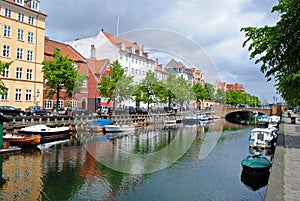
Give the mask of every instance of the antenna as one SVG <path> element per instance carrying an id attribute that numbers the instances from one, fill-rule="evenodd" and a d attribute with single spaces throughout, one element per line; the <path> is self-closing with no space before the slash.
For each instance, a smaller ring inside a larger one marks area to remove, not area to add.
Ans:
<path id="1" fill-rule="evenodd" d="M 117 38 L 119 35 L 119 16 L 117 16 L 117 21 L 116 34 Z"/>

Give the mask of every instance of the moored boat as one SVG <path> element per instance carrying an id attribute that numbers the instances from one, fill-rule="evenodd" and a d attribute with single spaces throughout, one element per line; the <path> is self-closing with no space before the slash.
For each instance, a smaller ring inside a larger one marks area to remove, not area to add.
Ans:
<path id="1" fill-rule="evenodd" d="M 198 117 L 200 121 L 208 121 L 209 120 L 209 116 L 208 115 L 203 113 L 204 114 L 200 114 Z"/>
<path id="2" fill-rule="evenodd" d="M 41 137 L 41 143 L 52 142 L 52 141 L 63 140 L 69 139 L 72 133 L 72 128 L 68 126 L 57 127 L 53 127 L 53 128 L 43 124 L 39 124 L 39 125 L 30 126 L 22 128 L 18 130 L 18 134 L 29 135 L 40 135 Z"/>
<path id="3" fill-rule="evenodd" d="M 269 171 L 270 167 L 271 167 L 271 163 L 267 158 L 260 155 L 250 155 L 241 161 L 241 164 L 243 168 L 248 174 L 253 175 L 260 175 L 264 174 Z"/>
<path id="4" fill-rule="evenodd" d="M 134 132 L 135 130 L 135 126 L 131 125 L 126 125 L 126 124 L 124 125 L 112 124 L 110 125 L 106 125 L 104 126 L 104 130 L 102 131 L 107 132 Z"/>
<path id="5" fill-rule="evenodd" d="M 274 127 L 270 127 L 266 128 L 254 128 L 251 132 L 249 139 L 249 146 L 255 148 L 271 148 L 275 146 L 276 144 L 278 133 L 278 129 Z"/>
<path id="6" fill-rule="evenodd" d="M 270 127 L 274 127 L 279 128 L 280 120 L 280 116 L 274 115 L 270 116 L 269 119 L 268 126 Z"/>
<path id="7" fill-rule="evenodd" d="M 193 124 L 198 124 L 200 120 L 199 119 L 197 116 L 198 115 L 186 115 L 188 116 L 184 116 L 183 119 L 183 123 L 188 125 Z"/>
<path id="8" fill-rule="evenodd" d="M 3 137 L 4 140 L 8 140 L 10 145 L 14 146 L 27 147 L 32 147 L 36 146 L 41 143 L 41 136 L 39 135 L 25 135 L 15 134 L 7 133 L 9 134 L 5 134 Z"/>

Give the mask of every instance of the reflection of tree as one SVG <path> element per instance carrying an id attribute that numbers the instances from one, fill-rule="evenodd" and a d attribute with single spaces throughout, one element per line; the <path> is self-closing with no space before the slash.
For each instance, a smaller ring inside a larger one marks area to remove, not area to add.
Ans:
<path id="1" fill-rule="evenodd" d="M 64 155 L 63 154 L 61 148 L 56 147 L 52 151 L 53 156 L 45 155 L 44 160 L 44 166 L 46 166 L 43 178 L 42 177 L 43 185 L 43 193 L 41 194 L 42 200 L 67 200 L 71 198 L 84 183 L 84 178 L 78 176 L 80 171 L 79 162 L 74 164 L 69 161 L 71 159 Z M 81 152 L 78 152 L 77 159 L 80 159 Z M 81 151 L 81 149 L 78 150 Z"/>

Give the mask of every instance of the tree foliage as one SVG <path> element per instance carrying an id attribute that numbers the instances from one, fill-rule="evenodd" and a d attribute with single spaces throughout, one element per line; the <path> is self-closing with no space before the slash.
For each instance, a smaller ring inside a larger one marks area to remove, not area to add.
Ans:
<path id="1" fill-rule="evenodd" d="M 193 90 L 196 97 L 197 102 L 202 104 L 204 100 L 208 100 L 209 98 L 209 94 L 207 89 L 200 84 L 198 83 L 197 83 L 193 85 Z M 200 108 L 200 105 L 199 106 Z"/>
<path id="2" fill-rule="evenodd" d="M 132 77 L 126 76 L 125 73 L 124 69 L 122 68 L 120 63 L 117 60 L 112 63 L 111 67 L 108 71 L 109 76 L 102 76 L 102 82 L 98 89 L 100 91 L 100 95 L 103 97 L 108 98 L 109 103 L 111 100 L 113 103 L 113 114 L 115 110 L 115 106 L 116 102 L 121 102 L 127 99 L 130 99 L 133 92 L 132 79 Z"/>
<path id="3" fill-rule="evenodd" d="M 71 97 L 80 91 L 80 87 L 82 86 L 83 82 L 86 77 L 78 72 L 75 68 L 72 61 L 70 60 L 69 60 L 68 56 L 62 56 L 61 52 L 57 50 L 54 50 L 53 55 L 53 60 L 51 61 L 43 61 L 43 65 L 42 71 L 44 74 L 46 84 L 49 88 L 48 89 L 48 96 L 52 98 L 56 93 L 56 102 L 57 106 L 58 106 L 60 95 L 60 93 L 63 89 L 67 91 L 66 92 L 68 97 Z"/>
<path id="4" fill-rule="evenodd" d="M 300 105 L 300 33 L 299 29 L 300 25 L 300 0 L 279 0 L 279 4 L 273 7 L 272 12 L 280 12 L 280 20 L 274 26 L 254 27 L 245 27 L 240 30 L 246 32 L 246 39 L 242 46 L 244 47 L 250 43 L 248 49 L 250 52 L 250 59 L 256 58 L 255 63 L 261 63 L 260 71 L 264 74 L 269 82 L 274 76 L 276 89 L 279 93 L 289 104 Z"/>
<path id="5" fill-rule="evenodd" d="M 4 72 L 5 68 L 9 68 L 9 66 L 10 66 L 12 62 L 4 62 L 0 61 L 0 73 L 2 74 Z M 1 79 L 0 80 L 0 95 L 3 95 L 7 94 L 8 89 L 5 85 Z"/>
<path id="6" fill-rule="evenodd" d="M 147 109 L 149 109 L 149 104 L 156 102 L 157 102 L 158 97 L 157 90 L 155 90 L 159 87 L 156 85 L 159 85 L 159 81 L 154 72 L 150 71 L 149 70 L 146 74 L 146 76 L 141 82 L 138 86 L 134 93 L 136 96 L 136 101 L 142 101 L 145 103 L 147 103 Z"/>

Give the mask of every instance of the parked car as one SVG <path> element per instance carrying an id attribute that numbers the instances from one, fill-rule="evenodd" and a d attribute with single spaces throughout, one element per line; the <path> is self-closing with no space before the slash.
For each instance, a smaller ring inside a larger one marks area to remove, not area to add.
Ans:
<path id="1" fill-rule="evenodd" d="M 50 111 L 40 106 L 30 106 L 29 108 L 25 109 L 26 115 L 30 115 L 34 116 L 39 115 L 43 116 L 44 115 L 50 115 L 51 113 Z"/>
<path id="2" fill-rule="evenodd" d="M 109 111 L 111 111 L 111 108 L 107 106 L 101 106 L 97 109 L 96 113 L 97 111 L 97 114 L 102 115 L 109 114 Z"/>
<path id="3" fill-rule="evenodd" d="M 70 113 L 67 114 L 70 114 L 72 116 L 92 116 L 93 113 L 92 112 L 87 110 L 83 108 L 70 108 Z"/>
<path id="4" fill-rule="evenodd" d="M 19 116 L 21 116 L 25 115 L 25 111 L 18 109 L 12 106 L 0 106 L 0 114 L 3 115 Z"/>
<path id="5" fill-rule="evenodd" d="M 135 107 L 137 108 L 131 107 L 129 107 L 129 113 L 130 115 L 135 114 L 148 114 L 148 111 L 146 110 L 142 110 L 141 108 Z"/>

